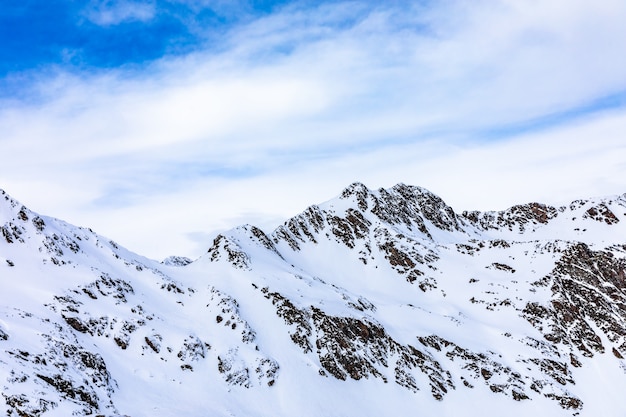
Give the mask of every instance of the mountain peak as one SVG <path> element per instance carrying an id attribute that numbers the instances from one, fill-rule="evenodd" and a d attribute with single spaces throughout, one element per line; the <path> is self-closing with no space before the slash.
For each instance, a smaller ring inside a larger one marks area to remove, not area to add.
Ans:
<path id="1" fill-rule="evenodd" d="M 349 196 L 349 195 L 358 194 L 369 194 L 370 192 L 369 188 L 365 185 L 363 183 L 356 181 L 358 182 L 354 182 L 345 188 L 344 189 L 340 194 L 341 198 L 345 198 Z"/>
<path id="2" fill-rule="evenodd" d="M 0 273 L 5 284 L 0 295 L 0 379 L 4 381 L 0 411 L 7 415 L 145 415 L 164 416 L 179 413 L 183 403 L 185 416 L 237 417 L 342 415 L 348 417 L 414 413 L 419 408 L 433 414 L 496 415 L 504 409 L 513 417 L 527 416 L 530 410 L 560 417 L 623 416 L 622 407 L 603 398 L 626 391 L 626 281 L 626 198 L 579 200 L 561 208 L 538 203 L 521 204 L 499 212 L 465 212 L 459 215 L 438 196 L 423 188 L 400 183 L 388 189 L 371 190 L 361 183 L 352 183 L 334 199 L 307 208 L 269 234 L 249 224 L 218 234 L 206 254 L 196 262 L 173 256 L 161 263 L 147 260 L 94 233 L 51 218 L 38 216 L 8 197 L 3 200 Z M 478 409 L 466 408 L 467 397 L 481 403 Z"/>
<path id="3" fill-rule="evenodd" d="M 0 189 L 0 222 L 6 222 L 18 219 L 23 221 L 27 221 L 31 214 L 30 210 L 23 205 L 18 201 L 13 198 L 7 193 L 4 190 Z"/>
<path id="4" fill-rule="evenodd" d="M 190 258 L 185 257 L 181 256 L 170 256 L 166 258 L 161 262 L 164 265 L 171 266 L 175 266 L 180 267 L 188 265 L 193 262 Z"/>
<path id="5" fill-rule="evenodd" d="M 363 184 L 359 182 L 354 182 L 342 191 L 339 197 L 341 199 L 347 200 L 352 198 L 356 203 L 358 208 L 362 211 L 366 211 L 369 207 L 370 204 L 369 201 L 372 196 L 372 191 Z"/>

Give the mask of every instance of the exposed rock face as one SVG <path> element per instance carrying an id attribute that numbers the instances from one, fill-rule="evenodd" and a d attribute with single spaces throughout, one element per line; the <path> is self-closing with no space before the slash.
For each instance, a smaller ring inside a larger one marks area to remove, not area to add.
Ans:
<path id="1" fill-rule="evenodd" d="M 463 212 L 462 216 L 476 226 L 484 230 L 493 229 L 500 229 L 504 228 L 517 231 L 521 233 L 528 229 L 532 230 L 538 226 L 548 224 L 550 220 L 556 217 L 558 213 L 557 208 L 538 203 L 531 203 L 523 205 L 516 205 L 504 211 L 483 213 L 477 212 Z"/>
<path id="2" fill-rule="evenodd" d="M 11 358 L 10 367 L 6 369 L 9 374 L 2 392 L 7 408 L 7 415 L 42 415 L 57 408 L 60 402 L 68 401 L 74 404 L 77 411 L 84 414 L 92 414 L 99 411 L 111 413 L 115 413 L 116 409 L 110 397 L 115 390 L 116 382 L 112 377 L 103 358 L 99 353 L 91 351 L 60 326 L 50 326 L 49 322 L 43 322 L 48 326 L 47 333 L 40 335 L 40 346 L 33 351 L 11 348 L 5 350 L 6 357 Z M 25 315 L 24 319 L 32 322 L 39 321 L 38 317 Z M 22 335 L 14 335 L 19 339 Z"/>
<path id="3" fill-rule="evenodd" d="M 611 372 L 613 385 L 626 389 L 626 228 L 626 196 L 576 201 L 560 208 L 532 202 L 498 212 L 456 212 L 441 199 L 423 188 L 400 184 L 389 189 L 373 190 L 354 182 L 335 199 L 306 209 L 270 233 L 248 224 L 217 236 L 205 255 L 196 261 L 172 256 L 161 263 L 144 260 L 91 231 L 31 212 L 3 192 L 0 196 L 0 278 L 7 284 L 0 315 L 0 411 L 8 416 L 83 415 L 119 415 L 133 409 L 133 401 L 124 400 L 124 392 L 144 383 L 157 391 L 149 397 L 165 409 L 172 404 L 164 398 L 182 398 L 191 387 L 213 395 L 184 402 L 191 415 L 249 415 L 249 411 L 233 411 L 215 399 L 267 398 L 275 415 L 290 415 L 281 404 L 299 388 L 283 381 L 303 380 L 316 386 L 314 404 L 330 397 L 339 404 L 345 392 L 353 394 L 365 383 L 400 391 L 421 407 L 434 407 L 452 400 L 454 391 L 469 390 L 488 406 L 491 399 L 510 402 L 512 415 L 523 415 L 523 404 L 533 403 L 547 415 L 585 415 L 599 405 L 588 393 L 595 383 L 579 376 Z"/>
<path id="4" fill-rule="evenodd" d="M 170 256 L 162 261 L 162 264 L 169 266 L 184 266 L 188 265 L 193 262 L 190 258 L 178 256 Z"/>
<path id="5" fill-rule="evenodd" d="M 565 344 L 576 350 L 582 355 L 591 357 L 596 353 L 603 353 L 606 349 L 602 342 L 602 336 L 606 336 L 613 345 L 612 350 L 618 359 L 622 356 L 620 352 L 626 352 L 626 260 L 618 258 L 609 251 L 593 251 L 585 244 L 579 243 L 568 249 L 557 262 L 554 271 L 534 284 L 549 287 L 552 293 L 550 304 L 529 303 L 524 310 L 525 317 L 545 335 L 546 339 L 552 342 Z"/>
<path id="6" fill-rule="evenodd" d="M 232 264 L 234 267 L 242 269 L 250 269 L 250 261 L 249 257 L 241 248 L 235 239 L 226 237 L 226 236 L 220 234 L 215 238 L 212 246 L 207 252 L 212 262 L 217 262 L 221 260 L 224 260 Z"/>

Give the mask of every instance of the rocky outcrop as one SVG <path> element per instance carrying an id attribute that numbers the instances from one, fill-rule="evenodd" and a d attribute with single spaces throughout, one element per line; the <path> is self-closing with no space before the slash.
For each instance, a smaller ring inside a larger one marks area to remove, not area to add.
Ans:
<path id="1" fill-rule="evenodd" d="M 168 257 L 162 261 L 162 264 L 169 266 L 175 266 L 182 267 L 188 265 L 193 262 L 190 258 L 179 256 L 170 256 Z"/>
<path id="2" fill-rule="evenodd" d="M 233 267 L 241 269 L 250 269 L 250 259 L 247 253 L 243 251 L 238 243 L 233 239 L 221 234 L 214 239 L 213 244 L 207 253 L 211 262 L 217 262 L 221 260 L 224 260 L 230 263 Z"/>
<path id="3" fill-rule="evenodd" d="M 41 321 L 48 326 L 47 332 L 40 335 L 39 348 L 26 350 L 27 344 L 23 344 L 25 348 L 9 349 L 5 351 L 11 362 L 5 365 L 10 376 L 5 383 L 2 394 L 7 410 L 7 415 L 30 416 L 41 415 L 58 407 L 60 401 L 69 402 L 78 414 L 117 413 L 111 398 L 117 385 L 110 373 L 104 360 L 99 353 L 90 351 L 62 327 L 53 325 L 33 315 L 29 315 L 24 318 L 30 322 Z"/>
<path id="4" fill-rule="evenodd" d="M 454 388 L 451 377 L 431 355 L 410 345 L 402 345 L 390 337 L 383 327 L 369 320 L 350 317 L 333 316 L 316 307 L 300 308 L 296 306 L 280 294 L 263 287 L 262 292 L 276 308 L 276 314 L 292 327 L 290 333 L 293 342 L 301 348 L 305 354 L 314 354 L 319 362 L 321 375 L 334 377 L 340 380 L 352 379 L 356 380 L 372 378 L 380 378 L 385 382 L 394 381 L 401 386 L 415 392 L 423 388 L 417 381 L 420 377 L 415 373 L 425 376 L 428 381 L 430 391 L 436 400 L 441 400 L 448 390 Z"/>
<path id="5" fill-rule="evenodd" d="M 504 229 L 521 233 L 530 230 L 534 230 L 539 226 L 547 224 L 558 215 L 558 210 L 554 207 L 538 203 L 531 203 L 522 205 L 516 205 L 506 210 L 498 212 L 490 212 L 464 211 L 461 216 L 472 225 L 482 230 L 497 229 Z"/>
<path id="6" fill-rule="evenodd" d="M 603 353 L 609 348 L 619 357 L 626 352 L 626 260 L 616 257 L 613 253 L 606 251 L 593 251 L 586 244 L 580 243 L 572 246 L 560 258 L 551 274 L 534 283 L 537 287 L 548 287 L 552 293 L 550 304 L 528 303 L 523 312 L 525 318 L 541 331 L 550 342 L 568 345 L 582 354 L 590 357 L 597 353 Z M 613 346 L 605 347 L 602 342 L 602 336 L 599 332 L 603 333 Z"/>

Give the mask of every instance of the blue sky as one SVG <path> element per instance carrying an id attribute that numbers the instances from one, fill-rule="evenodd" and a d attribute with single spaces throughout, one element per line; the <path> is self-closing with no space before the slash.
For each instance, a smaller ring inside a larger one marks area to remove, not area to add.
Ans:
<path id="1" fill-rule="evenodd" d="M 11 0 L 0 9 L 0 152 L 5 156 L 0 167 L 0 187 L 35 210 L 96 229 L 136 251 L 157 258 L 172 254 L 199 256 L 217 231 L 251 222 L 268 230 L 310 205 L 331 198 L 355 180 L 374 188 L 391 186 L 399 182 L 425 186 L 459 209 L 498 209 L 531 200 L 559 203 L 583 196 L 626 193 L 626 53 L 626 4 L 621 0 L 563 0 L 397 1 L 385 2 L 357 1 L 95 0 Z"/>
<path id="2" fill-rule="evenodd" d="M 5 76 L 18 72 L 38 70 L 49 65 L 59 65 L 76 70 L 85 70 L 101 68 L 112 68 L 125 65 L 141 65 L 168 55 L 186 54 L 220 41 L 220 34 L 232 27 L 268 14 L 286 2 L 276 1 L 184 1 L 170 0 L 136 1 L 25 0 L 19 1 L 10 0 L 3 7 L 0 16 L 0 35 L 2 42 L 0 53 L 0 75 Z"/>

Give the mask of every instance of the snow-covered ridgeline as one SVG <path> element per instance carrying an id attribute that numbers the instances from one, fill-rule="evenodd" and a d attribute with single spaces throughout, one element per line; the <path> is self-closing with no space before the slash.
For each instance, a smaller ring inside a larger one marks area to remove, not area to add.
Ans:
<path id="1" fill-rule="evenodd" d="M 3 192 L 0 207 L 0 280 L 0 379 L 4 401 L 0 406 L 9 415 L 191 415 L 287 416 L 415 414 L 417 410 L 446 415 L 477 415 L 503 413 L 520 416 L 535 411 L 553 415 L 622 415 L 623 408 L 606 398 L 626 388 L 626 345 L 624 252 L 625 196 L 582 200 L 557 208 L 532 202 L 500 212 L 456 212 L 438 197 L 425 189 L 401 184 L 389 189 L 372 190 L 355 182 L 334 199 L 309 208 L 268 234 L 249 224 L 217 236 L 205 255 L 194 262 L 177 256 L 160 263 L 136 255 L 92 231 L 33 213 Z"/>

